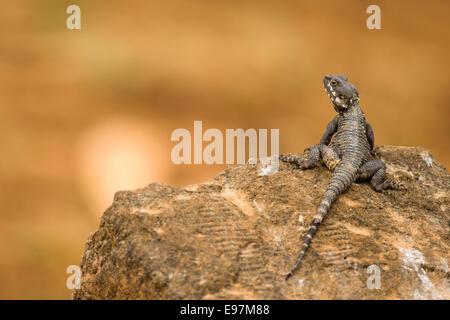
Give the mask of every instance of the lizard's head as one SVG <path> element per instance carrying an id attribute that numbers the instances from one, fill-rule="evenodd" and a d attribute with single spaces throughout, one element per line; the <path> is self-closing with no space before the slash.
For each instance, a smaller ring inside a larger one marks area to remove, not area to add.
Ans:
<path id="1" fill-rule="evenodd" d="M 359 101 L 359 97 L 357 89 L 350 83 L 344 75 L 335 75 L 327 74 L 323 79 L 324 88 L 333 104 L 334 108 L 337 112 L 343 112 Z"/>

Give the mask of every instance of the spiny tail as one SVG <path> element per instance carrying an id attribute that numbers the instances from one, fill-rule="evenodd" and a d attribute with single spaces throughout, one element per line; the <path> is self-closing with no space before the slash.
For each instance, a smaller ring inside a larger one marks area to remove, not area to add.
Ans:
<path id="1" fill-rule="evenodd" d="M 319 206 L 316 214 L 304 240 L 304 243 L 299 254 L 296 263 L 290 272 L 286 277 L 287 281 L 299 267 L 300 263 L 316 232 L 318 227 L 328 212 L 331 205 L 337 197 L 340 194 L 346 190 L 354 181 L 356 176 L 357 168 L 351 164 L 341 162 L 336 168 L 331 177 L 329 185 Z"/>

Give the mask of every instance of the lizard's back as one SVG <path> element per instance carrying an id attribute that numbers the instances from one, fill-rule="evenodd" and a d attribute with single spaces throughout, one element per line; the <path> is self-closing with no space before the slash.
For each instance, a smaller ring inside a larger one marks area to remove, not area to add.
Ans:
<path id="1" fill-rule="evenodd" d="M 341 158 L 343 162 L 351 162 L 354 166 L 359 167 L 363 163 L 371 159 L 371 148 L 366 133 L 366 120 L 363 112 L 358 105 L 355 109 L 355 107 L 347 113 L 339 115 L 338 122 L 338 128 L 329 146 L 334 149 Z"/>

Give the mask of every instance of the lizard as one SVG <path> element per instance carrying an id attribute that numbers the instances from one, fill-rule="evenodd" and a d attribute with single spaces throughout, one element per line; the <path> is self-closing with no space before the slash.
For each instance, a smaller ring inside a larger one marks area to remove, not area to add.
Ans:
<path id="1" fill-rule="evenodd" d="M 329 183 L 306 235 L 304 242 L 294 266 L 286 276 L 286 280 L 290 278 L 299 267 L 307 249 L 316 233 L 318 227 L 326 215 L 337 196 L 344 192 L 356 181 L 365 181 L 369 180 L 375 191 L 380 192 L 387 189 L 401 189 L 403 185 L 393 181 L 385 180 L 386 167 L 382 160 L 373 159 L 374 151 L 374 133 L 372 127 L 366 120 L 364 113 L 359 104 L 359 94 L 355 86 L 349 82 L 345 75 L 338 75 L 326 74 L 323 79 L 324 88 L 329 97 L 336 112 L 338 113 L 328 125 L 319 143 L 304 150 L 310 150 L 306 160 L 299 156 L 282 154 L 279 156 L 281 161 L 295 164 L 298 169 L 310 169 L 316 167 L 322 161 L 332 173 Z"/>

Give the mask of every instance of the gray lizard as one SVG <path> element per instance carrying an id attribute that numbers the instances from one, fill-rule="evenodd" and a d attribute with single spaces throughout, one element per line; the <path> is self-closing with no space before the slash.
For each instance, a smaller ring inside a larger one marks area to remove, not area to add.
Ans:
<path id="1" fill-rule="evenodd" d="M 323 85 L 338 115 L 329 123 L 319 143 L 310 148 L 309 154 L 306 161 L 297 156 L 287 155 L 280 155 L 280 160 L 296 164 L 301 169 L 308 169 L 316 167 L 321 161 L 333 172 L 327 189 L 319 205 L 317 212 L 309 229 L 295 264 L 286 277 L 287 280 L 299 267 L 300 263 L 316 232 L 319 225 L 329 210 L 331 205 L 338 195 L 342 193 L 351 186 L 354 181 L 358 180 L 362 181 L 370 179 L 371 184 L 376 191 L 380 192 L 386 189 L 400 189 L 403 185 L 390 181 L 385 180 L 386 167 L 382 161 L 373 159 L 372 154 L 374 146 L 374 133 L 363 112 L 359 104 L 359 95 L 357 90 L 347 79 L 344 75 L 326 75 L 323 79 Z"/>

